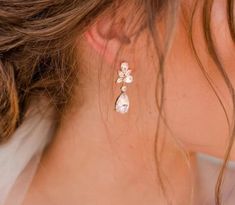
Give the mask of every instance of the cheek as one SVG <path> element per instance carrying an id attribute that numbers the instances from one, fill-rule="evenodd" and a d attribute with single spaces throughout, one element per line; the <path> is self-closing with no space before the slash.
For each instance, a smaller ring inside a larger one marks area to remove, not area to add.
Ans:
<path id="1" fill-rule="evenodd" d="M 228 127 L 225 115 L 221 105 L 206 80 L 200 72 L 200 68 L 195 65 L 188 68 L 184 67 L 179 67 L 175 63 L 173 72 L 168 75 L 167 79 L 168 83 L 166 85 L 166 104 L 165 104 L 168 122 L 175 136 L 181 139 L 188 148 L 194 151 L 206 152 L 213 155 L 222 156 L 225 149 L 228 138 Z M 222 96 L 228 98 L 230 96 Z M 184 73 L 181 69 L 184 68 Z"/>
<path id="2" fill-rule="evenodd" d="M 229 129 L 225 114 L 222 106 L 209 84 L 194 57 L 187 41 L 181 30 L 180 32 L 176 33 L 176 37 L 173 43 L 172 49 L 166 64 L 166 68 L 165 100 L 166 118 L 174 136 L 178 138 L 183 142 L 187 149 L 197 152 L 204 152 L 219 157 L 223 157 L 229 138 Z M 199 54 L 205 66 L 206 71 L 212 80 L 217 91 L 228 113 L 230 122 L 232 118 L 232 107 L 231 98 L 224 82 L 218 70 L 211 60 L 209 60 L 209 56 L 205 53 L 206 49 L 202 38 L 199 33 L 195 41 L 198 46 Z M 235 158 L 235 153 L 233 150 L 233 158 Z M 235 82 L 235 78 L 230 80 Z"/>

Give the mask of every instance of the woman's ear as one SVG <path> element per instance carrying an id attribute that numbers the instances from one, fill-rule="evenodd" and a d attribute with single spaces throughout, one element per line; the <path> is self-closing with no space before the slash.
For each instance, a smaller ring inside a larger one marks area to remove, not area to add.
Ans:
<path id="1" fill-rule="evenodd" d="M 85 37 L 90 46 L 103 57 L 105 61 L 112 64 L 122 44 L 126 44 L 130 43 L 130 40 L 125 33 L 125 20 L 124 18 L 116 22 L 110 17 L 103 17 L 103 18 L 96 21 L 96 23 L 89 27 L 87 31 L 85 33 Z"/>

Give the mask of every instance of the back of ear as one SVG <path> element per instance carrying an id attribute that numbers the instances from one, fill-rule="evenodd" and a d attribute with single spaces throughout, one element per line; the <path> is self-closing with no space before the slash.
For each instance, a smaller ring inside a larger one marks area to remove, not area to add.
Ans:
<path id="1" fill-rule="evenodd" d="M 116 22 L 114 20 L 111 16 L 109 16 L 101 19 L 97 20 L 97 22 L 90 27 L 85 33 L 85 37 L 87 41 L 94 50 L 104 57 L 104 60 L 109 63 L 113 63 L 114 60 L 119 50 L 121 45 L 124 44 L 130 43 L 130 39 L 126 36 L 125 31 L 125 19 L 123 18 Z"/>

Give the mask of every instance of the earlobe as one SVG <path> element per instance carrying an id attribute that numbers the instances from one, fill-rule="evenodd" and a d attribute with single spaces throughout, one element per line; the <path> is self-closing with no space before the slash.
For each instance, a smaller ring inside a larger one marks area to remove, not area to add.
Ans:
<path id="1" fill-rule="evenodd" d="M 113 63 L 114 60 L 117 54 L 120 47 L 123 43 L 130 43 L 130 41 L 126 36 L 124 32 L 124 21 L 122 21 L 118 23 L 112 23 L 114 22 L 108 19 L 101 19 L 91 26 L 85 33 L 85 37 L 87 41 L 93 49 L 97 52 L 109 63 Z"/>

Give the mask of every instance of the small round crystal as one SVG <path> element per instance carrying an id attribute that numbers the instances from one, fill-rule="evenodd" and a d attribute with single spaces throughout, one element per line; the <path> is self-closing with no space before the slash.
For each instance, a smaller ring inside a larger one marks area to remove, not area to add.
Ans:
<path id="1" fill-rule="evenodd" d="M 126 92 L 127 90 L 127 86 L 122 86 L 121 90 L 122 92 Z"/>

